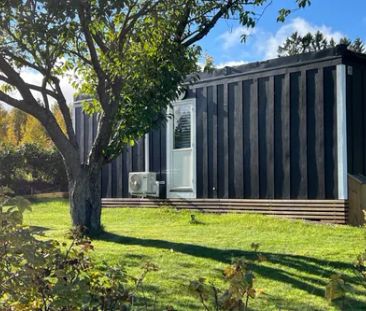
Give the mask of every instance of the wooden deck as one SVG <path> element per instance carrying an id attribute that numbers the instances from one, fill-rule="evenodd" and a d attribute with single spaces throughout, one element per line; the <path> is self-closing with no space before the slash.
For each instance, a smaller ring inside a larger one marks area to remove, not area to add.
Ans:
<path id="1" fill-rule="evenodd" d="M 295 219 L 301 219 L 313 221 L 317 221 L 326 223 L 347 224 L 347 218 L 348 201 L 344 200 L 260 200 L 238 199 L 152 199 L 130 198 L 104 198 L 102 202 L 103 207 L 109 208 L 120 207 L 142 207 L 153 208 L 165 206 L 171 207 L 177 209 L 182 209 L 213 213 L 247 213 L 271 215 L 276 216 Z"/>

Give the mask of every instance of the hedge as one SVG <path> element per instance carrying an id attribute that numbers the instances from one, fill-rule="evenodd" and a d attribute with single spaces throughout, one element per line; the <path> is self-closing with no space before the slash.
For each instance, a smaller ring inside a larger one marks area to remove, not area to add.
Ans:
<path id="1" fill-rule="evenodd" d="M 25 195 L 47 192 L 63 191 L 67 191 L 67 178 L 63 163 L 62 158 L 58 151 L 54 149 L 43 149 L 35 144 L 28 144 L 17 147 L 7 146 L 0 146 L 0 185 L 8 187 L 13 190 L 16 194 Z"/>

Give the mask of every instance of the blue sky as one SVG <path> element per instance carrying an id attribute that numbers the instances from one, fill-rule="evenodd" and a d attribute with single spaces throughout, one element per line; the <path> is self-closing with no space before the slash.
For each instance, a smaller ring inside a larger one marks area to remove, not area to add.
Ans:
<path id="1" fill-rule="evenodd" d="M 311 6 L 304 9 L 295 11 L 288 17 L 284 23 L 278 23 L 276 19 L 278 11 L 281 7 L 295 8 L 295 0 L 273 0 L 272 4 L 268 7 L 255 29 L 250 31 L 246 44 L 240 42 L 240 37 L 243 32 L 247 31 L 235 21 L 222 21 L 213 29 L 211 33 L 200 42 L 204 52 L 214 57 L 215 64 L 219 66 L 230 65 L 234 65 L 242 63 L 268 59 L 276 57 L 276 52 L 278 45 L 282 43 L 286 37 L 295 31 L 302 33 L 313 32 L 319 29 L 329 37 L 339 38 L 343 36 L 347 36 L 351 39 L 358 37 L 366 41 L 366 0 L 311 0 Z"/>
<path id="2" fill-rule="evenodd" d="M 329 37 L 334 37 L 335 39 L 346 36 L 352 39 L 359 37 L 366 43 L 366 0 L 311 0 L 311 6 L 302 10 L 298 10 L 290 15 L 284 23 L 277 23 L 276 20 L 278 14 L 278 10 L 283 7 L 295 8 L 295 0 L 272 0 L 272 4 L 267 9 L 265 13 L 255 28 L 250 34 L 246 43 L 240 43 L 240 37 L 244 30 L 236 21 L 221 21 L 200 43 L 204 52 L 214 57 L 216 66 L 221 67 L 226 65 L 230 66 L 237 65 L 244 63 L 274 58 L 277 56 L 277 48 L 289 35 L 295 31 L 302 33 L 313 32 L 319 29 Z M 72 102 L 74 90 L 71 86 L 67 77 L 61 78 L 61 86 L 68 102 Z M 21 75 L 29 82 L 39 85 L 42 83 L 42 77 L 32 72 L 25 72 Z"/>

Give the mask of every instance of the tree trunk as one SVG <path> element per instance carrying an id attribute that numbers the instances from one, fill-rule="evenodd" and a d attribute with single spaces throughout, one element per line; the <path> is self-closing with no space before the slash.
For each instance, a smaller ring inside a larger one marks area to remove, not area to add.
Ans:
<path id="1" fill-rule="evenodd" d="M 87 232 L 90 234 L 100 233 L 101 229 L 101 167 L 97 166 L 91 167 L 93 166 L 82 165 L 77 174 L 69 174 L 69 189 L 70 211 L 73 226 L 81 226 L 86 227 Z"/>

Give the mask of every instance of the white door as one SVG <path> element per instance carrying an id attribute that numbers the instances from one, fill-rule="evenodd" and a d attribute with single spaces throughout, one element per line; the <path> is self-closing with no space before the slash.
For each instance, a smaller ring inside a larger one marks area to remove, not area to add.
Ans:
<path id="1" fill-rule="evenodd" d="M 168 119 L 167 134 L 167 198 L 196 198 L 196 150 L 195 146 L 196 142 L 195 129 L 195 99 L 189 99 L 175 102 L 172 108 L 169 109 L 170 118 Z"/>

